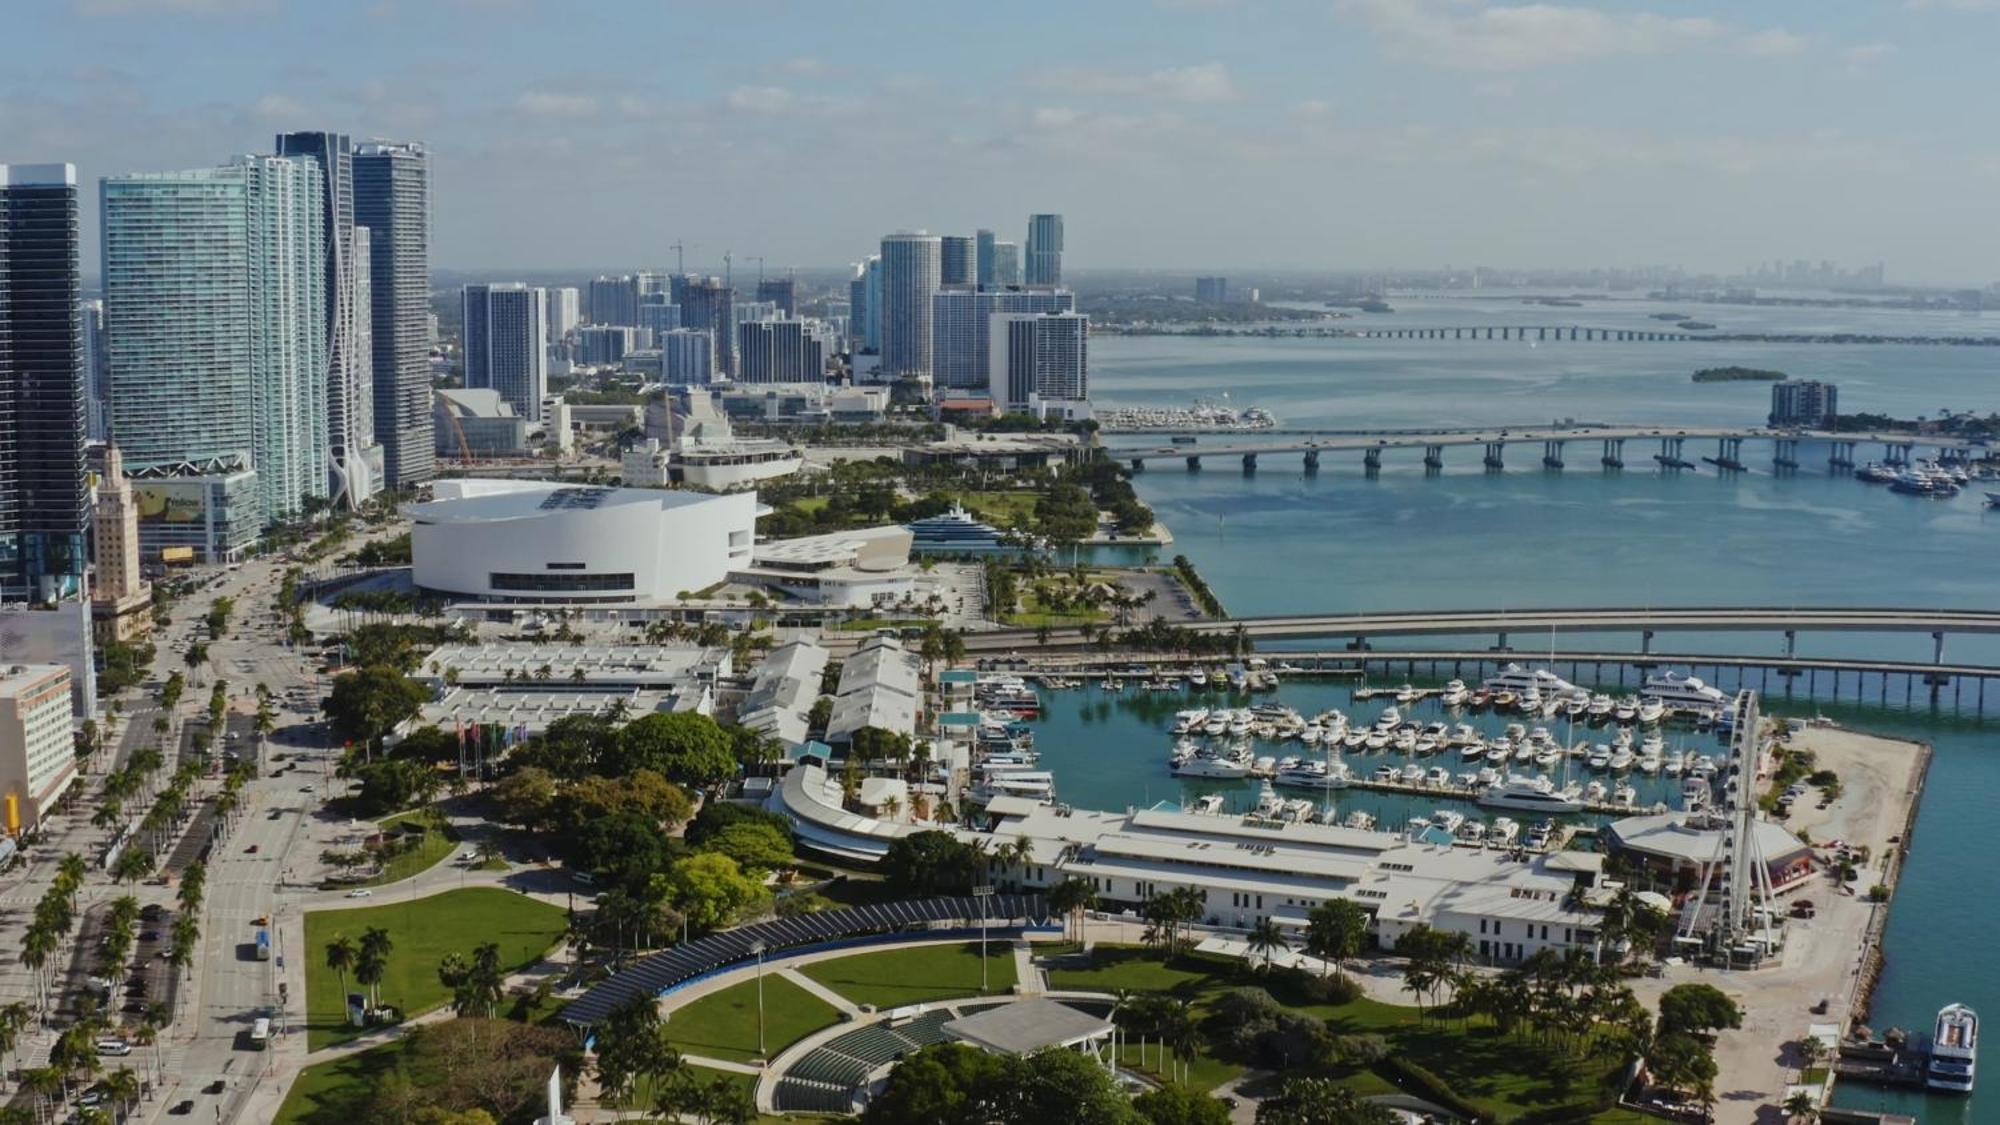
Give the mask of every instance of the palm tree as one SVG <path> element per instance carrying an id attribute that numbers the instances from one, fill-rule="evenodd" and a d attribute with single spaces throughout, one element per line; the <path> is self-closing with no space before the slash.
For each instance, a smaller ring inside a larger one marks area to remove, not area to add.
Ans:
<path id="1" fill-rule="evenodd" d="M 1783 1104 L 1789 1120 L 1810 1123 L 1818 1117 L 1818 1107 L 1815 1099 L 1809 1091 L 1802 1089 L 1792 1094 Z"/>
<path id="2" fill-rule="evenodd" d="M 0 1007 L 0 1082 L 4 1082 L 4 1075 L 12 1069 L 4 1065 L 6 1058 L 18 1048 L 20 1035 L 32 1019 L 32 1013 L 27 1003 L 16 1001 Z"/>
<path id="3" fill-rule="evenodd" d="M 385 973 L 387 960 L 393 949 L 393 942 L 387 930 L 370 926 L 364 933 L 360 943 L 355 972 L 358 981 L 370 986 L 371 1007 L 379 1007 L 379 984 Z"/>
<path id="4" fill-rule="evenodd" d="M 140 1092 L 140 1081 L 138 1075 L 128 1067 L 121 1067 L 104 1078 L 103 1084 L 106 1095 L 118 1109 L 118 1114 L 121 1120 L 126 1116 L 132 1103 L 137 1102 Z"/>
<path id="5" fill-rule="evenodd" d="M 1289 939 L 1272 918 L 1264 917 L 1257 922 L 1248 935 L 1248 948 L 1253 955 L 1262 954 L 1263 970 L 1268 972 L 1274 952 L 1290 950 Z"/>
<path id="6" fill-rule="evenodd" d="M 1081 939 L 1080 915 L 1084 912 L 1095 908 L 1099 899 L 1098 892 L 1092 884 L 1084 878 L 1071 876 L 1057 884 L 1048 892 L 1048 901 L 1051 908 L 1064 914 L 1065 938 L 1069 938 L 1069 926 L 1073 920 L 1078 921 L 1078 939 Z"/>
<path id="7" fill-rule="evenodd" d="M 1344 974 L 1344 964 L 1348 960 L 1359 955 L 1365 942 L 1369 915 L 1357 904 L 1345 898 L 1331 898 L 1314 907 L 1309 914 L 1305 945 L 1306 951 L 1321 960 L 1324 965 Z"/>
<path id="8" fill-rule="evenodd" d="M 336 934 L 335 938 L 325 946 L 325 967 L 337 973 L 340 992 L 344 1000 L 346 994 L 345 979 L 347 973 L 355 967 L 357 960 L 357 949 L 354 942 L 344 934 Z"/>

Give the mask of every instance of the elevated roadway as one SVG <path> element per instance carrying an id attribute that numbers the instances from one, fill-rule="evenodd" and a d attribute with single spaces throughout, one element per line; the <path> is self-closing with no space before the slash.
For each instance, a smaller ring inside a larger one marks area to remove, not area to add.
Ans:
<path id="1" fill-rule="evenodd" d="M 1629 632 L 1640 634 L 1642 653 L 1648 651 L 1654 634 L 1664 632 L 1766 632 L 1784 635 L 1788 657 L 1799 632 L 1931 634 L 1935 643 L 1934 660 L 1942 662 L 1945 636 L 1956 633 L 2000 633 L 2000 612 L 1968 609 L 1845 607 L 1739 607 L 1667 608 L 1648 607 L 1380 612 L 1263 616 L 1188 622 L 1178 627 L 1197 634 L 1242 635 L 1251 641 L 1349 637 L 1351 648 L 1364 649 L 1371 638 L 1407 636 L 1496 636 L 1496 648 L 1507 649 L 1509 636 Z M 1080 629 L 1066 628 L 1047 631 L 1020 629 L 969 634 L 964 638 L 969 651 L 991 653 L 1040 648 L 1082 647 L 1095 642 Z"/>

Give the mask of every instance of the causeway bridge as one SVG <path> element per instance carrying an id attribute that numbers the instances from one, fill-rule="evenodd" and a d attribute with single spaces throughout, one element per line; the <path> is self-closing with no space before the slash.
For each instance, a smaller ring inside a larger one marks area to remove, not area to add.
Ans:
<path id="1" fill-rule="evenodd" d="M 1560 470 L 1568 465 L 1568 445 L 1598 445 L 1599 462 L 1605 469 L 1623 469 L 1627 442 L 1658 445 L 1652 459 L 1665 469 L 1697 468 L 1695 456 L 1723 471 L 1745 471 L 1744 442 L 1770 443 L 1772 464 L 1779 469 L 1797 469 L 1805 442 L 1825 444 L 1829 468 L 1852 468 L 1862 447 L 1880 445 L 1883 463 L 1907 464 L 1919 449 L 1932 450 L 1941 461 L 1965 463 L 1985 454 L 1985 448 L 1951 436 L 1768 429 L 1759 427 L 1575 426 L 1571 427 L 1510 427 L 1473 430 L 1338 433 L 1259 440 L 1240 434 L 1225 434 L 1211 445 L 1118 441 L 1114 434 L 1106 443 L 1106 453 L 1142 472 L 1149 460 L 1181 459 L 1190 471 L 1201 470 L 1203 459 L 1238 459 L 1245 472 L 1255 472 L 1262 457 L 1301 455 L 1306 473 L 1317 472 L 1323 454 L 1360 453 L 1365 471 L 1378 471 L 1385 451 L 1421 450 L 1426 469 L 1441 470 L 1448 450 L 1467 447 L 1481 450 L 1483 465 L 1490 470 L 1504 470 L 1509 447 L 1540 447 L 1542 468 Z M 1714 455 L 1699 454 L 1700 443 L 1714 441 Z M 1699 443 L 1692 455 L 1686 446 L 1690 440 Z"/>
<path id="2" fill-rule="evenodd" d="M 1493 635 L 1496 651 L 1511 651 L 1510 638 L 1519 634 L 1551 639 L 1561 633 L 1637 633 L 1642 654 L 1650 654 L 1655 635 L 1667 632 L 1763 632 L 1783 636 L 1786 657 L 1792 657 L 1800 632 L 1930 634 L 1934 643 L 1934 662 L 1943 664 L 1945 638 L 1952 634 L 2000 634 L 2000 611 L 1957 609 L 1745 607 L 1696 608 L 1601 608 L 1334 613 L 1243 617 L 1189 622 L 1177 626 L 1191 633 L 1243 637 L 1251 641 L 1347 638 L 1349 650 L 1364 651 L 1372 639 L 1389 637 Z M 1047 630 L 1014 629 L 965 634 L 968 652 L 988 652 L 1043 648 L 1079 648 L 1094 643 L 1079 627 Z"/>
<path id="3" fill-rule="evenodd" d="M 1477 326 L 1425 327 L 1356 327 L 1344 329 L 1343 334 L 1356 338 L 1381 339 L 1533 340 L 1537 341 L 1670 342 L 1709 339 L 1709 335 L 1682 330 L 1626 329 L 1572 325 L 1482 325 Z"/>

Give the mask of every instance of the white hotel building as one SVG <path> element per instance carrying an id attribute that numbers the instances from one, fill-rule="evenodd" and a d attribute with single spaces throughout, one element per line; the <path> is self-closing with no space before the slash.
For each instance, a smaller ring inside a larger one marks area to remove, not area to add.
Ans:
<path id="1" fill-rule="evenodd" d="M 72 716 L 70 668 L 61 664 L 0 665 L 0 827 L 10 837 L 35 830 L 77 776 Z"/>

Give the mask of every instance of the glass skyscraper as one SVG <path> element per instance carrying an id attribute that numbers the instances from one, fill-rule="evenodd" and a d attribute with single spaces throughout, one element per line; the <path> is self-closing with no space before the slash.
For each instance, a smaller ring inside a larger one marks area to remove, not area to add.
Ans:
<path id="1" fill-rule="evenodd" d="M 388 488 L 403 489 L 428 481 L 436 475 L 429 361 L 428 168 L 425 148 L 415 143 L 371 142 L 356 147 L 353 165 L 355 224 L 369 230 L 375 437 L 384 449 L 384 482 Z"/>
<path id="2" fill-rule="evenodd" d="M 1030 215 L 1026 245 L 1025 282 L 1031 286 L 1054 286 L 1062 284 L 1063 220 L 1060 214 L 1043 213 Z"/>
<path id="3" fill-rule="evenodd" d="M 246 155 L 221 168 L 108 177 L 101 186 L 107 372 L 112 434 L 134 476 L 183 476 L 256 470 L 261 523 L 301 514 L 307 498 L 328 496 L 326 397 L 327 354 L 325 245 L 320 167 L 309 159 Z"/>
<path id="4" fill-rule="evenodd" d="M 941 286 L 942 238 L 920 233 L 895 233 L 882 239 L 881 369 L 884 379 L 917 378 L 930 379 L 933 367 L 932 340 L 932 299 Z"/>
<path id="5" fill-rule="evenodd" d="M 326 426 L 331 492 L 336 503 L 352 508 L 381 488 L 382 452 L 374 440 L 370 308 L 364 299 L 370 261 L 367 230 L 354 223 L 353 152 L 346 134 L 314 131 L 281 134 L 276 137 L 278 155 L 310 158 L 320 167 L 326 268 L 327 360 Z"/>
<path id="6" fill-rule="evenodd" d="M 52 601 L 80 594 L 87 560 L 85 537 L 90 515 L 85 476 L 86 411 L 81 326 L 77 198 L 73 165 L 0 165 L 0 600 Z"/>

